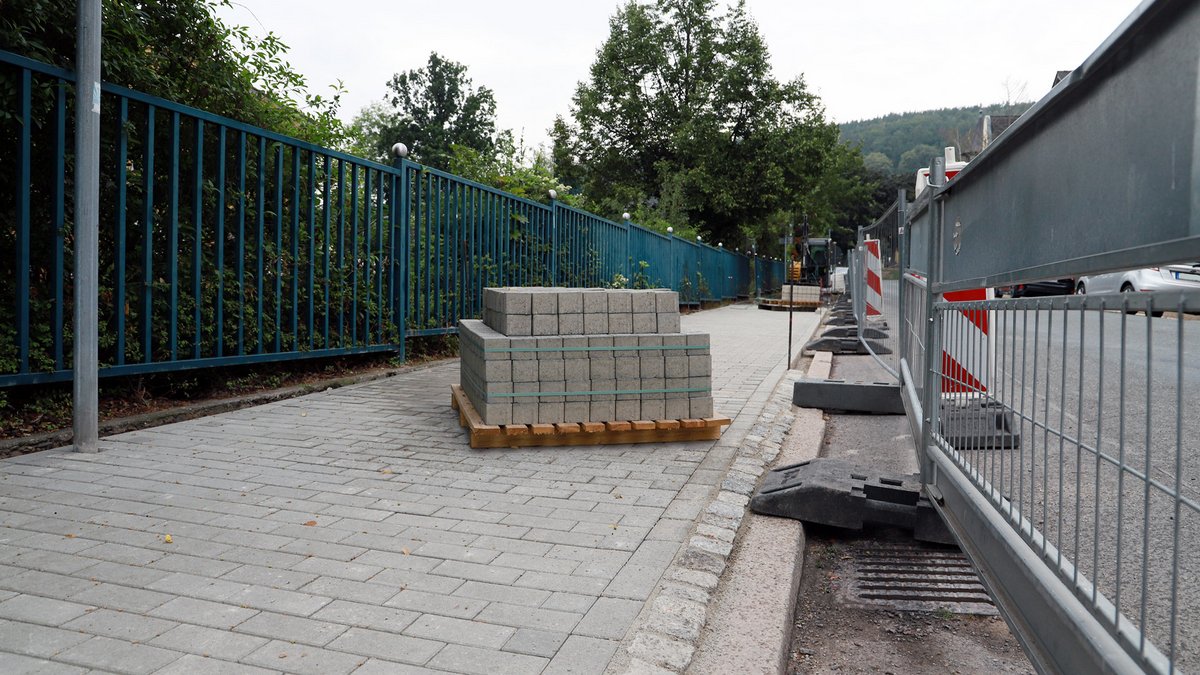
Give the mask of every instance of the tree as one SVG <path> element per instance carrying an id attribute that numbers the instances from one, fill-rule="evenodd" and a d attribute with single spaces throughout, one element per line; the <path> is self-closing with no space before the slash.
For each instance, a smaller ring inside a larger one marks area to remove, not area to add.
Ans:
<path id="1" fill-rule="evenodd" d="M 444 170 L 449 168 L 455 145 L 471 149 L 486 156 L 495 152 L 496 135 L 494 94 L 488 87 L 474 87 L 465 66 L 432 52 L 426 67 L 395 74 L 388 84 L 387 109 L 368 107 L 360 117 L 369 116 L 369 120 L 356 119 L 354 124 L 374 133 L 374 148 L 377 154 L 387 155 L 395 142 L 405 142 L 413 158 L 427 165 Z"/>
<path id="2" fill-rule="evenodd" d="M 904 152 L 900 157 L 897 167 L 897 172 L 904 174 L 911 174 L 920 168 L 929 166 L 931 158 L 942 154 L 942 149 L 930 144 L 919 144 Z"/>
<path id="3" fill-rule="evenodd" d="M 230 5 L 230 0 L 147 0 L 135 3 L 118 0 L 102 0 L 104 49 L 101 77 L 106 82 L 124 86 L 323 145 L 338 145 L 344 137 L 337 115 L 341 85 L 335 85 L 332 97 L 309 94 L 305 79 L 285 61 L 287 46 L 272 32 L 261 38 L 252 35 L 246 27 L 225 25 L 215 14 L 215 7 Z M 52 0 L 23 0 L 0 3 L 0 42 L 6 50 L 68 69 L 74 68 L 76 4 Z M 12 80 L 0 80 L 0 94 L 8 96 Z"/>
<path id="4" fill-rule="evenodd" d="M 449 171 L 464 178 L 495 187 L 520 197 L 547 203 L 549 191 L 555 189 L 561 201 L 574 206 L 581 206 L 581 197 L 570 193 L 569 186 L 565 185 L 555 176 L 552 159 L 540 151 L 530 152 L 522 139 L 518 141 L 510 130 L 502 130 L 496 137 L 495 152 L 486 154 L 468 146 L 453 145 Z"/>
<path id="5" fill-rule="evenodd" d="M 627 3 L 610 19 L 610 35 L 599 50 L 588 80 L 578 86 L 571 110 L 573 125 L 559 119 L 552 130 L 556 168 L 572 160 L 570 183 L 577 180 L 594 206 L 613 218 L 626 209 L 654 223 L 697 228 L 707 238 L 734 246 L 765 237 L 765 225 L 776 213 L 797 211 L 822 175 L 824 159 L 837 142 L 837 129 L 825 122 L 819 100 L 808 92 L 802 78 L 781 84 L 772 74 L 768 47 L 742 1 L 721 15 L 713 0 L 657 0 L 652 4 Z"/>
<path id="6" fill-rule="evenodd" d="M 894 170 L 894 165 L 892 161 L 888 156 L 881 152 L 876 151 L 868 154 L 863 158 L 863 162 L 867 169 L 876 173 L 883 174 L 889 174 Z"/>

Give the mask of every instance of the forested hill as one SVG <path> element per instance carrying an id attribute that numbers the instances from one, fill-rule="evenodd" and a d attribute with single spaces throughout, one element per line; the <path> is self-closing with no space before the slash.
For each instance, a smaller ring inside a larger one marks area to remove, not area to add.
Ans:
<path id="1" fill-rule="evenodd" d="M 887 173 L 897 172 L 907 174 L 928 163 L 928 158 L 939 153 L 947 145 L 957 145 L 975 125 L 980 116 L 980 111 L 993 115 L 1013 115 L 1023 113 L 1032 103 L 1015 103 L 940 109 L 916 112 L 890 114 L 879 118 L 840 124 L 841 140 L 862 144 L 862 151 L 868 167 Z"/>

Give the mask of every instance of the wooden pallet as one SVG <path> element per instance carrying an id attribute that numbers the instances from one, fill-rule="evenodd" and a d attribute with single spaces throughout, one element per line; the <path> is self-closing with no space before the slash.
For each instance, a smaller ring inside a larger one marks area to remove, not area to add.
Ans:
<path id="1" fill-rule="evenodd" d="M 790 302 L 786 300 L 766 298 L 759 298 L 757 301 L 758 308 L 763 309 L 777 311 L 785 311 L 791 308 L 802 310 L 814 310 L 820 307 L 820 302 L 813 300 L 795 300 Z"/>
<path id="2" fill-rule="evenodd" d="M 729 418 L 624 421 L 542 424 L 496 425 L 485 424 L 459 384 L 451 386 L 451 405 L 459 414 L 460 424 L 469 430 L 470 448 L 485 448 L 590 445 L 711 440 L 719 439 L 723 427 L 732 423 Z"/>

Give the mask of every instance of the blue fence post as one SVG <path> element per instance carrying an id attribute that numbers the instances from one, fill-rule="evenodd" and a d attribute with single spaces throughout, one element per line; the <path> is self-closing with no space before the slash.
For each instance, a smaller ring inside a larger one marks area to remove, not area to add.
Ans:
<path id="1" fill-rule="evenodd" d="M 623 215 L 623 224 L 625 228 L 625 254 L 627 272 L 626 277 L 628 283 L 632 283 L 634 263 L 633 258 L 632 239 L 631 214 L 626 211 Z"/>
<path id="2" fill-rule="evenodd" d="M 399 180 L 393 175 L 392 182 L 394 188 L 399 184 L 397 189 L 393 190 L 391 247 L 393 254 L 393 266 L 399 266 L 398 279 L 393 286 L 393 319 L 396 323 L 398 359 L 402 362 L 406 359 L 406 341 L 408 309 L 409 283 L 408 265 L 409 261 L 409 173 L 406 163 L 407 147 L 398 142 L 393 148 L 393 166 L 400 171 Z M 399 226 L 395 223 L 399 212 Z M 398 191 L 399 199 L 394 197 Z"/>
<path id="3" fill-rule="evenodd" d="M 558 222 L 558 210 L 557 191 L 550 189 L 549 194 L 551 199 L 550 203 L 551 223 L 550 221 L 551 241 L 551 286 L 558 286 L 558 271 L 559 245 Z"/>

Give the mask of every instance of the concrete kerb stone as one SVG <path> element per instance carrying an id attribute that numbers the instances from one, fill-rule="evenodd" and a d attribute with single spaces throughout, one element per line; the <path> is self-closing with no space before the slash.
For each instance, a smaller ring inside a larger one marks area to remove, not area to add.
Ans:
<path id="1" fill-rule="evenodd" d="M 757 419 L 748 429 L 737 429 L 737 421 L 713 448 L 721 446 L 736 430 L 740 435 L 733 460 L 728 466 L 719 491 L 701 514 L 688 540 L 658 584 L 649 601 L 606 670 L 607 675 L 682 673 L 692 664 L 715 606 L 721 583 L 743 523 L 749 498 L 766 469 L 780 453 L 782 441 L 796 420 L 796 410 L 791 403 L 793 383 L 802 376 L 798 371 L 785 371 L 769 394 Z M 828 377 L 829 360 L 809 369 L 809 377 Z M 803 551 L 802 535 L 791 564 L 798 571 Z M 742 664 L 730 664 L 731 671 L 751 672 Z"/>

